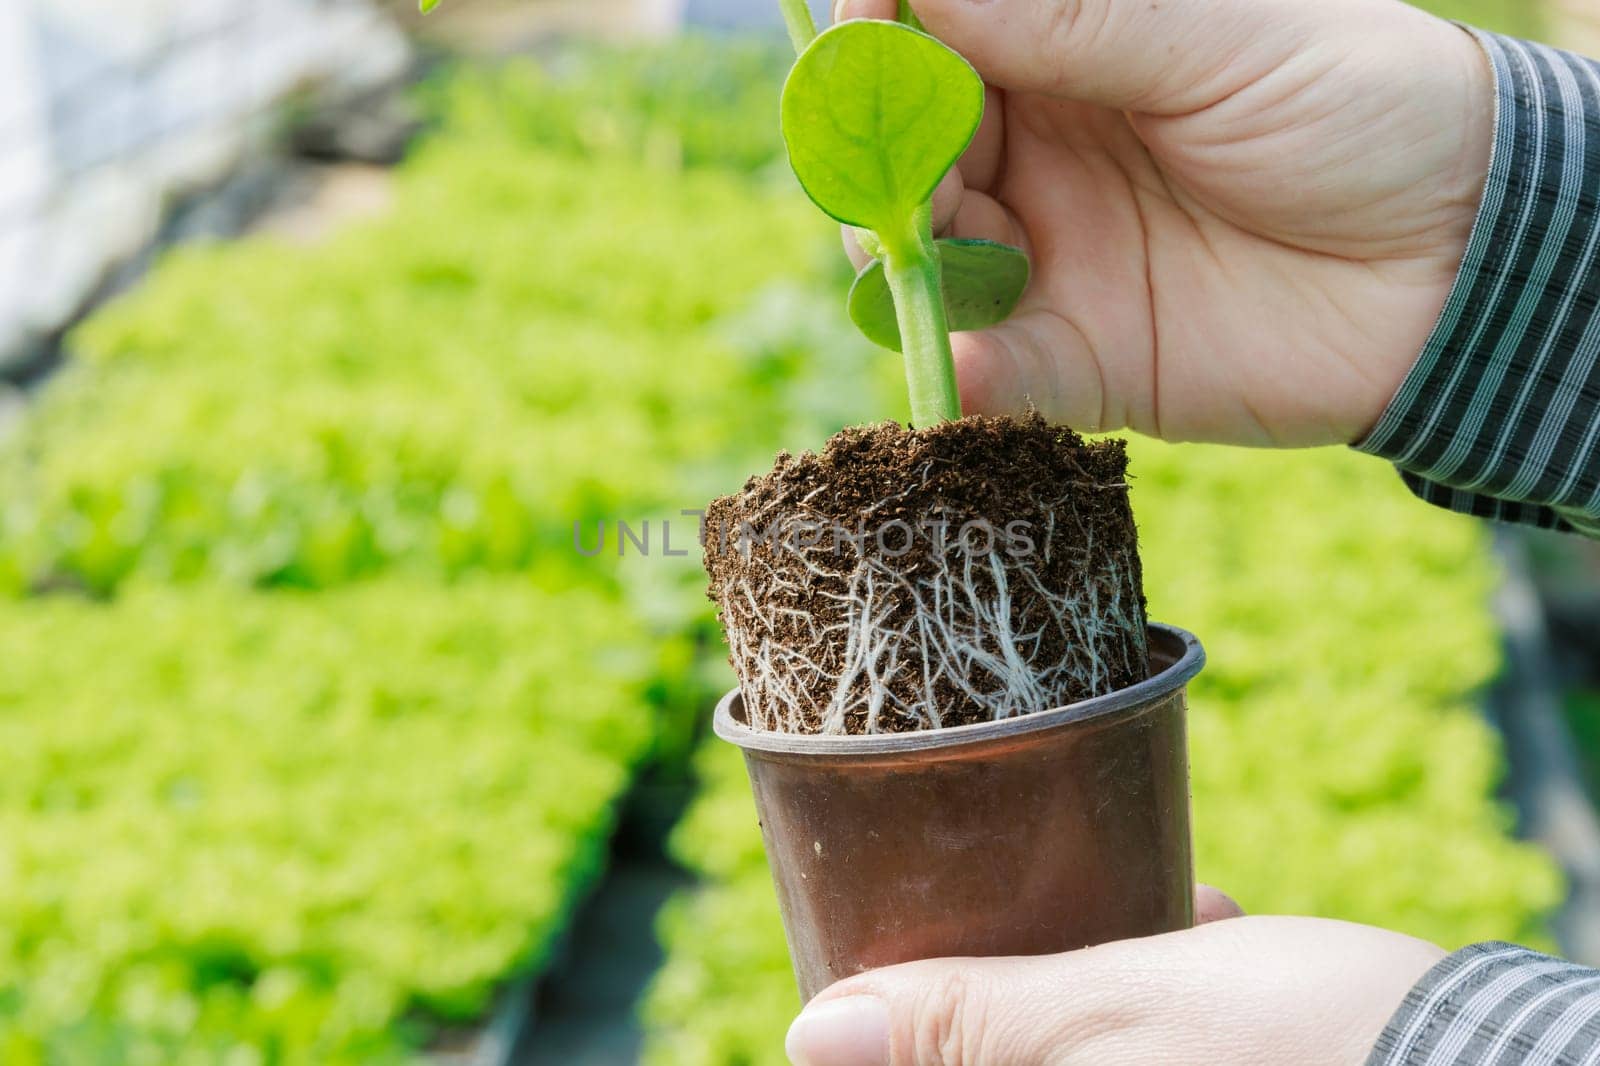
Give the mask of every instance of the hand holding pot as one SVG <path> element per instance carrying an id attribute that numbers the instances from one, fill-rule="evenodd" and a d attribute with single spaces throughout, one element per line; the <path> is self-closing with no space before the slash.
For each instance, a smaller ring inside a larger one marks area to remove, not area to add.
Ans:
<path id="1" fill-rule="evenodd" d="M 953 236 L 989 238 L 1024 247 L 1034 260 L 1034 280 L 1016 315 L 995 329 L 955 338 L 963 404 L 969 413 L 1014 413 L 1031 401 L 1046 417 L 1088 431 L 1126 427 L 1163 437 L 1281 446 L 1354 442 L 1372 428 L 1428 336 L 1458 270 L 1483 190 L 1490 156 L 1495 98 L 1492 71 L 1479 45 L 1465 31 L 1396 0 L 1166 0 L 912 0 L 928 30 L 968 57 L 991 86 L 984 127 L 935 200 L 936 223 Z M 893 17 L 897 0 L 840 0 L 836 17 Z"/>
<path id="2" fill-rule="evenodd" d="M 1359 1066 L 1366 1061 L 1380 1033 L 1410 988 L 1445 954 L 1433 945 L 1392 932 L 1321 919 L 1255 917 L 1213 922 L 1193 930 L 1037 958 L 937 960 L 887 968 L 841 982 L 816 997 L 790 1030 L 788 1052 L 798 1066 L 1215 1066 L 1320 1066 Z M 1201 919 L 1229 914 L 1230 904 L 1201 890 Z"/>

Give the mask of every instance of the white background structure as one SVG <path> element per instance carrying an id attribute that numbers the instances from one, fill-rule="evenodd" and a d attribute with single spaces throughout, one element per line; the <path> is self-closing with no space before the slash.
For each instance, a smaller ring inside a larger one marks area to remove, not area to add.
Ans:
<path id="1" fill-rule="evenodd" d="M 370 0 L 6 0 L 0 4 L 0 370 L 68 320 L 117 264 L 150 242 L 174 197 L 220 181 L 266 139 L 277 107 L 293 92 L 331 84 L 354 91 L 396 76 L 408 61 L 407 43 Z"/>

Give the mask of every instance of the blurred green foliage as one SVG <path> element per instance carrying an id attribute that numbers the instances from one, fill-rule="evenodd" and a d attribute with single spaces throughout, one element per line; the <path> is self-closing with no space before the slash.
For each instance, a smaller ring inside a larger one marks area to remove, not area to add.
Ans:
<path id="1" fill-rule="evenodd" d="M 397 578 L 331 592 L 263 595 L 213 589 L 133 588 L 108 607 L 60 596 L 0 615 L 0 643 L 8 656 L 0 690 L 0 1060 L 7 1063 L 364 1062 L 397 1058 L 404 1046 L 394 1020 L 417 1011 L 431 1018 L 473 1018 L 485 1008 L 493 984 L 516 967 L 538 967 L 580 890 L 600 869 L 613 802 L 652 735 L 640 690 L 661 670 L 645 632 L 622 606 L 587 593 L 543 594 L 522 579 L 441 586 Z M 539 639 L 559 617 L 563 640 Z"/>
<path id="2" fill-rule="evenodd" d="M 450 578 L 474 570 L 571 569 L 573 524 L 641 518 L 701 502 L 787 443 L 814 442 L 849 418 L 894 412 L 836 387 L 893 367 L 871 357 L 840 316 L 814 316 L 816 293 L 832 301 L 850 277 L 829 231 L 795 195 L 778 162 L 776 50 L 763 44 L 716 44 L 692 38 L 665 50 L 571 50 L 546 70 L 527 64 L 445 78 L 425 90 L 439 126 L 400 173 L 394 210 L 312 249 L 264 240 L 177 252 L 131 297 L 108 307 L 72 337 L 79 362 L 58 379 L 0 460 L 0 588 L 71 587 L 107 595 L 129 576 L 320 588 L 397 566 Z"/>
<path id="3" fill-rule="evenodd" d="M 76 337 L 85 359 L 55 383 L 0 463 L 0 565 L 26 584 L 79 584 L 101 594 L 131 575 L 323 587 L 395 565 L 441 574 L 571 563 L 572 523 L 637 517 L 643 508 L 705 497 L 683 493 L 684 469 L 703 470 L 752 453 L 729 442 L 772 442 L 778 376 L 706 327 L 747 304 L 762 284 L 792 271 L 795 249 L 815 247 L 816 225 L 789 199 L 758 193 L 736 177 L 701 172 L 666 178 L 631 167 L 513 152 L 508 145 L 433 147 L 408 168 L 398 208 L 384 221 L 341 236 L 315 253 L 263 243 L 174 255 L 135 297 L 108 310 Z"/>
<path id="4" fill-rule="evenodd" d="M 1198 873 L 1234 893 L 1248 910 L 1327 915 L 1396 928 L 1452 946 L 1497 937 L 1548 945 L 1542 919 L 1563 895 L 1553 864 L 1534 847 L 1511 842 L 1512 816 L 1494 798 L 1501 767 L 1498 739 L 1477 710 L 1478 695 L 1500 668 L 1500 647 L 1488 600 L 1498 576 L 1483 524 L 1418 504 L 1386 465 L 1348 452 L 1267 453 L 1137 442 L 1134 501 L 1143 539 L 1152 614 L 1196 630 L 1207 644 L 1210 664 L 1192 688 L 1191 734 Z"/>
<path id="5" fill-rule="evenodd" d="M 1491 937 L 1547 945 L 1544 918 L 1563 896 L 1562 880 L 1546 855 L 1510 839 L 1511 817 L 1493 798 L 1501 764 L 1496 736 L 1475 710 L 1475 694 L 1499 667 L 1498 643 L 1487 603 L 1496 573 L 1480 526 L 1419 504 L 1382 463 L 1341 451 L 1275 453 L 1133 442 L 1134 506 L 1140 523 L 1152 616 L 1193 629 L 1207 645 L 1210 663 L 1191 689 L 1191 752 L 1198 875 L 1232 893 L 1250 911 L 1315 914 L 1397 928 L 1453 947 Z M 706 877 L 707 887 L 677 899 L 660 924 L 669 956 L 644 1009 L 651 1033 L 647 1062 L 661 1066 L 783 1063 L 782 1036 L 798 1005 L 740 757 L 730 746 L 712 745 L 701 756 L 706 789 L 673 838 L 679 858 Z"/>
<path id="6" fill-rule="evenodd" d="M 835 308 L 848 279 L 835 236 L 775 166 L 777 66 L 770 49 L 691 42 L 660 51 L 573 51 L 542 71 L 526 65 L 449 77 L 427 91 L 438 127 L 399 172 L 392 212 L 308 247 L 265 239 L 181 250 L 71 337 L 75 358 L 0 447 L 0 707 L 0 1063 L 364 1063 L 406 1059 L 441 1021 L 477 1017 L 497 981 L 542 965 L 573 904 L 598 874 L 615 807 L 636 769 L 684 754 L 719 673 L 696 559 L 662 557 L 660 520 L 672 518 L 674 550 L 691 547 L 697 522 L 678 513 L 730 488 L 785 444 L 815 444 L 843 423 L 893 412 L 893 362 L 873 358 Z M 653 558 L 617 557 L 617 520 L 652 524 Z M 574 551 L 574 523 L 591 545 L 603 520 L 608 550 L 591 560 Z"/>
<path id="7" fill-rule="evenodd" d="M 1600 691 L 1575 690 L 1567 694 L 1564 707 L 1567 724 L 1572 734 L 1581 770 L 1592 794 L 1600 801 Z"/>
<path id="8" fill-rule="evenodd" d="M 653 45 L 602 49 L 567 49 L 540 66 L 516 65 L 497 71 L 467 71 L 424 87 L 422 95 L 436 115 L 447 116 L 446 135 L 480 143 L 508 141 L 590 160 L 623 160 L 665 170 L 708 168 L 751 174 L 766 172 L 787 181 L 787 163 L 777 119 L 782 73 L 793 60 L 792 52 L 779 40 L 689 36 L 665 48 Z"/>
<path id="9" fill-rule="evenodd" d="M 1407 0 L 1416 6 L 1442 16 L 1493 31 L 1533 39 L 1543 39 L 1545 25 L 1540 0 Z"/>

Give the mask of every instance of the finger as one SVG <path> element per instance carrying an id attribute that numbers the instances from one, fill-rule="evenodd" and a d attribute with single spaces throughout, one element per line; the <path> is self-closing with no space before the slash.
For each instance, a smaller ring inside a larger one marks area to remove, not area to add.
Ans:
<path id="1" fill-rule="evenodd" d="M 977 239 L 995 241 L 1016 247 L 1031 255 L 1030 243 L 1026 231 L 1017 218 L 1004 204 L 989 195 L 967 189 L 957 210 L 938 235 L 961 239 Z"/>
<path id="2" fill-rule="evenodd" d="M 965 185 L 987 192 L 992 192 L 999 179 L 1005 144 L 1004 114 L 1004 95 L 992 86 L 986 86 L 983 117 L 972 141 L 958 163 Z"/>
<path id="3" fill-rule="evenodd" d="M 1107 424 L 1105 390 L 1097 358 L 1083 332 L 1058 313 L 1036 307 L 1019 313 L 1003 324 L 981 332 L 952 334 L 959 391 L 964 411 L 969 414 L 1018 415 L 1033 407 L 1049 421 L 1069 425 L 1083 432 L 1100 432 L 1122 427 Z"/>
<path id="4" fill-rule="evenodd" d="M 1196 887 L 1196 924 L 1201 925 L 1241 917 L 1245 913 L 1240 905 L 1228 895 L 1213 887 L 1201 884 Z"/>
<path id="5" fill-rule="evenodd" d="M 790 1028 L 785 1045 L 790 1060 L 798 1066 L 980 1066 L 1003 1063 L 1009 1066 L 1042 1066 L 1063 1043 L 1069 1012 L 1057 1006 L 1074 962 L 1067 956 L 1032 958 L 935 960 L 890 967 L 833 986 L 813 1000 Z"/>
<path id="6" fill-rule="evenodd" d="M 841 225 L 841 232 L 844 249 L 854 268 L 858 272 L 874 259 L 862 248 L 854 227 L 847 225 Z"/>
<path id="7" fill-rule="evenodd" d="M 894 20 L 898 13 L 898 0 L 835 0 L 833 8 L 833 21 L 836 23 L 856 18 L 887 20 Z"/>
<path id="8" fill-rule="evenodd" d="M 913 7 L 930 32 L 966 56 L 990 83 L 1005 89 L 1044 93 L 1109 107 L 1168 113 L 1196 110 L 1242 87 L 1280 64 L 1299 47 L 1305 25 L 1320 18 L 1322 26 L 1339 16 L 1320 11 L 1321 5 L 1284 4 L 1273 0 L 1216 0 L 1206 3 L 1131 3 L 1124 0 L 913 0 Z M 850 10 L 882 7 L 878 0 L 848 0 Z"/>
<path id="9" fill-rule="evenodd" d="M 932 197 L 932 225 L 935 235 L 944 235 L 954 221 L 963 203 L 965 188 L 961 174 L 957 169 L 953 168 L 944 177 L 936 188 Z"/>

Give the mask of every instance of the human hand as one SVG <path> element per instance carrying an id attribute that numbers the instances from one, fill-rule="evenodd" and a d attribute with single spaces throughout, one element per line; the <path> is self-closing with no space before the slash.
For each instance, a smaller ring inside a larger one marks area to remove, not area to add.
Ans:
<path id="1" fill-rule="evenodd" d="M 816 996 L 790 1030 L 787 1048 L 797 1066 L 1204 1066 L 1361 1066 L 1408 990 L 1445 954 L 1438 947 L 1403 935 L 1348 923 L 1306 918 L 1238 917 L 1187 931 L 1038 958 L 936 960 L 886 968 L 840 982 Z M 1201 890 L 1201 920 L 1238 913 L 1225 898 Z"/>
<path id="2" fill-rule="evenodd" d="M 928 30 L 968 57 L 990 85 L 987 116 L 970 149 L 935 197 L 935 225 L 950 236 L 991 238 L 1026 248 L 1034 262 L 1034 279 L 1015 316 L 998 328 L 954 338 L 964 408 L 970 413 L 1015 413 L 1030 402 L 1048 417 L 1090 432 L 1127 427 L 1160 437 L 1281 446 L 1352 443 L 1371 430 L 1417 355 L 1442 309 L 1463 255 L 1486 180 L 1494 118 L 1493 75 L 1485 55 L 1467 32 L 1396 0 L 912 0 Z M 893 17 L 897 0 L 839 0 L 835 17 Z"/>

